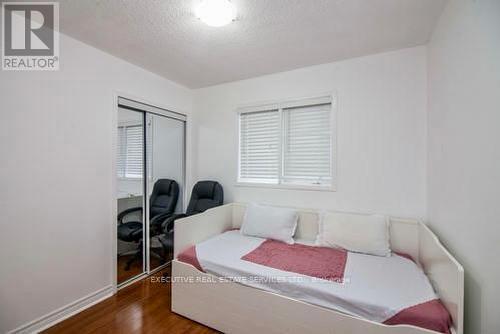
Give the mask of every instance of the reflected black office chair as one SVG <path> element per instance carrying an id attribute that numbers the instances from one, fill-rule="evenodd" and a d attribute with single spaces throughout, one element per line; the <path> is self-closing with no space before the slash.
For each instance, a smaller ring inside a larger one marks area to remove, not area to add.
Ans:
<path id="1" fill-rule="evenodd" d="M 151 236 L 159 234 L 163 224 L 174 212 L 177 202 L 179 194 L 179 187 L 176 181 L 168 179 L 160 179 L 155 182 L 150 199 L 150 232 Z M 123 221 L 126 216 L 132 213 L 142 212 L 142 207 L 133 207 L 125 210 L 118 214 L 118 238 L 123 241 L 128 242 L 134 242 L 138 243 L 138 247 L 134 257 L 128 260 L 126 265 L 125 270 L 129 270 L 132 263 L 136 260 L 142 259 L 143 223 L 139 221 Z"/>
<path id="2" fill-rule="evenodd" d="M 190 201 L 185 214 L 174 214 L 163 223 L 163 228 L 164 234 L 159 239 L 164 249 L 165 254 L 173 253 L 173 249 L 174 223 L 176 219 L 182 218 L 203 212 L 209 209 L 223 204 L 223 188 L 217 181 L 199 181 L 194 185 L 191 195 Z"/>

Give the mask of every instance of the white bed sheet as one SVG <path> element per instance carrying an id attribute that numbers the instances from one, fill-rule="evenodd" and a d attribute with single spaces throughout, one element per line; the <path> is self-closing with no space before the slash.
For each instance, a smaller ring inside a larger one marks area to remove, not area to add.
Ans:
<path id="1" fill-rule="evenodd" d="M 280 270 L 249 262 L 240 259 L 245 255 L 258 247 L 266 239 L 244 236 L 238 231 L 228 231 L 196 245 L 196 253 L 199 262 L 204 271 L 219 277 L 229 278 L 245 285 L 261 289 L 320 306 L 340 311 L 351 315 L 378 322 L 383 322 L 406 308 L 438 298 L 437 297 L 428 279 L 420 268 L 410 260 L 394 254 L 389 257 L 382 257 L 353 253 L 349 252 L 344 274 L 344 283 L 338 283 Z"/>

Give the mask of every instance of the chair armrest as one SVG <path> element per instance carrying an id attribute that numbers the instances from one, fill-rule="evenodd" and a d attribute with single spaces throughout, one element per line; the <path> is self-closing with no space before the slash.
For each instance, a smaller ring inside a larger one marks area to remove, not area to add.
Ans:
<path id="1" fill-rule="evenodd" d="M 209 209 L 202 213 L 186 217 L 175 221 L 174 228 L 174 258 L 176 258 L 179 253 L 192 246 L 209 238 L 222 233 L 232 228 L 233 208 L 233 204 L 227 204 L 225 205 Z"/>
<path id="2" fill-rule="evenodd" d="M 142 211 L 144 209 L 141 207 L 134 207 L 125 210 L 119 213 L 117 217 L 118 222 L 121 224 L 124 217 L 131 213 L 138 211 Z"/>
<path id="3" fill-rule="evenodd" d="M 137 240 L 141 239 L 143 235 L 143 229 L 141 229 L 143 228 L 139 229 L 135 231 L 131 234 L 131 238 Z"/>
<path id="4" fill-rule="evenodd" d="M 187 217 L 187 214 L 182 213 L 180 214 L 174 214 L 169 217 L 169 218 L 162 222 L 161 229 L 165 232 L 163 233 L 168 233 L 172 231 L 173 231 L 174 223 L 175 220 L 178 219 L 182 218 Z"/>
<path id="5" fill-rule="evenodd" d="M 162 226 L 166 219 L 167 219 L 173 215 L 172 213 L 161 213 L 163 214 L 159 214 L 153 217 L 150 222 L 151 225 L 159 227 Z"/>

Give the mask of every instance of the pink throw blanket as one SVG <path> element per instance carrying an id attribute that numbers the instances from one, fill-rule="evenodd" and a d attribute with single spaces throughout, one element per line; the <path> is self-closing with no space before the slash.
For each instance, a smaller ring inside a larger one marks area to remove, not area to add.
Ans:
<path id="1" fill-rule="evenodd" d="M 177 259 L 182 262 L 189 264 L 193 266 L 200 271 L 204 272 L 204 271 L 199 262 L 197 257 L 196 250 L 195 246 L 192 246 L 180 253 L 179 252 Z"/>
<path id="2" fill-rule="evenodd" d="M 450 333 L 450 327 L 452 323 L 451 317 L 446 309 L 439 299 L 436 299 L 404 309 L 383 323 L 387 325 L 391 325 L 408 324 L 427 329 L 446 334 Z"/>
<path id="3" fill-rule="evenodd" d="M 281 270 L 337 282 L 343 282 L 344 272 L 347 259 L 347 253 L 345 250 L 322 247 L 307 246 L 300 244 L 296 244 L 290 245 L 282 242 L 271 240 L 266 240 L 258 247 L 240 259 L 247 261 Z"/>

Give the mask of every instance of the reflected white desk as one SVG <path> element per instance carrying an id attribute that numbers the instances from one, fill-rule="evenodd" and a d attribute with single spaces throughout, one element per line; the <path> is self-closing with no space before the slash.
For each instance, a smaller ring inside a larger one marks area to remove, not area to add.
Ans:
<path id="1" fill-rule="evenodd" d="M 143 203 L 143 195 L 136 195 L 128 193 L 120 193 L 120 191 L 117 195 L 117 214 L 127 209 L 135 207 L 142 207 Z M 129 243 L 118 240 L 117 250 L 119 254 L 125 253 L 136 249 L 137 245 L 133 243 Z M 124 221 L 142 221 L 142 211 L 138 211 L 130 214 L 126 217 Z"/>

